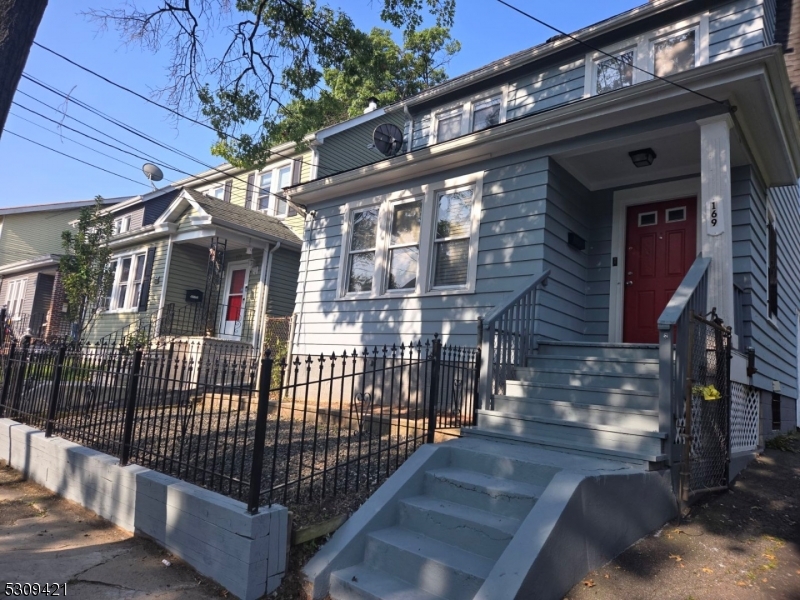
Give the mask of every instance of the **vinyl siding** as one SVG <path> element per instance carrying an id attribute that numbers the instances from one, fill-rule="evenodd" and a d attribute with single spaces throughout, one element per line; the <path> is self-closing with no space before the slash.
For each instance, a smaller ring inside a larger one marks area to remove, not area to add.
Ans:
<path id="1" fill-rule="evenodd" d="M 584 84 L 585 74 L 584 59 L 552 67 L 517 81 L 511 85 L 508 94 L 507 119 L 511 120 L 529 115 L 582 98 L 584 94 Z"/>
<path id="2" fill-rule="evenodd" d="M 3 217 L 2 231 L 0 233 L 0 265 L 4 265 L 38 257 L 48 254 L 59 254 L 63 252 L 61 237 L 63 231 L 70 228 L 69 223 L 79 217 L 80 209 L 61 211 L 47 211 L 7 215 Z"/>
<path id="3" fill-rule="evenodd" d="M 773 381 L 780 381 L 782 395 L 797 399 L 797 312 L 800 308 L 800 285 L 796 274 L 800 271 L 800 219 L 797 187 L 773 188 L 767 191 L 753 168 L 741 167 L 732 171 L 732 205 L 733 265 L 735 282 L 745 290 L 743 302 L 744 345 L 755 348 L 757 372 L 753 378 L 754 386 L 771 391 Z M 767 197 L 769 197 L 778 222 L 778 245 L 779 309 L 775 323 L 767 317 L 767 232 L 766 227 Z"/>
<path id="4" fill-rule="evenodd" d="M 484 176 L 481 223 L 479 229 L 476 289 L 474 293 L 436 296 L 348 300 L 335 298 L 341 250 L 344 207 L 338 204 L 321 206 L 301 258 L 301 269 L 308 263 L 307 275 L 301 270 L 295 312 L 303 312 L 299 319 L 296 342 L 303 352 L 319 352 L 429 338 L 435 333 L 441 333 L 447 343 L 474 345 L 476 340 L 477 318 L 486 314 L 530 278 L 548 268 L 553 270 L 551 282 L 540 296 L 538 310 L 538 334 L 551 339 L 607 339 L 607 322 L 600 323 L 608 303 L 607 245 L 601 238 L 610 237 L 610 213 L 596 247 L 580 252 L 566 245 L 567 231 L 574 231 L 589 241 L 593 240 L 589 208 L 595 200 L 593 196 L 550 158 L 533 158 L 523 153 L 490 161 Z M 409 186 L 474 172 L 473 167 L 410 182 Z M 590 311 L 587 291 L 590 277 L 597 279 Z M 369 196 L 389 191 L 380 189 Z"/>
<path id="5" fill-rule="evenodd" d="M 759 49 L 772 43 L 774 32 L 774 26 L 770 22 L 774 23 L 775 11 L 774 0 L 768 0 L 766 4 L 763 0 L 738 0 L 711 11 L 709 18 L 709 61 L 713 62 Z"/>
<path id="6" fill-rule="evenodd" d="M 92 342 L 110 334 L 117 332 L 143 318 L 156 312 L 159 307 L 162 286 L 164 281 L 164 275 L 167 250 L 169 242 L 168 238 L 158 239 L 143 245 L 132 247 L 143 251 L 152 246 L 156 247 L 154 258 L 151 283 L 148 299 L 148 308 L 146 313 L 134 312 L 126 312 L 122 313 L 110 312 L 99 313 L 91 327 L 84 336 L 85 341 Z M 119 249 L 119 252 L 124 252 L 124 249 Z"/>
<path id="7" fill-rule="evenodd" d="M 266 314 L 273 316 L 287 316 L 292 314 L 295 305 L 297 290 L 298 275 L 300 264 L 300 256 L 298 252 L 282 249 L 278 249 L 272 256 L 272 264 L 269 281 Z"/>
<path id="8" fill-rule="evenodd" d="M 173 244 L 172 253 L 167 280 L 167 289 L 165 295 L 165 305 L 174 304 L 177 310 L 186 304 L 185 300 L 186 290 L 193 289 L 205 290 L 209 251 L 207 247 L 191 244 Z"/>
<path id="9" fill-rule="evenodd" d="M 39 314 L 43 315 L 49 312 L 53 291 L 55 276 L 41 273 L 36 277 L 36 292 L 32 303 L 31 314 Z"/>
<path id="10" fill-rule="evenodd" d="M 373 131 L 379 125 L 385 123 L 393 123 L 402 130 L 405 124 L 405 117 L 403 113 L 397 112 L 380 116 L 339 133 L 326 138 L 319 148 L 319 160 L 318 177 L 324 177 L 339 172 L 359 167 L 382 160 L 384 156 L 376 149 L 367 147 L 373 143 Z"/>

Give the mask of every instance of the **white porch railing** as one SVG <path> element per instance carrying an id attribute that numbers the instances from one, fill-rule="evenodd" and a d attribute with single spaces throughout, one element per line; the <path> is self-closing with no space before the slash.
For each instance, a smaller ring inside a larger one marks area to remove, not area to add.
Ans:
<path id="1" fill-rule="evenodd" d="M 694 262 L 658 320 L 659 340 L 659 432 L 668 434 L 665 450 L 670 465 L 680 462 L 681 445 L 677 437 L 677 420 L 682 419 L 685 405 L 685 388 L 687 375 L 690 323 L 692 313 L 705 314 L 707 310 L 708 287 L 707 274 L 711 259 L 706 257 L 698 257 Z"/>
<path id="2" fill-rule="evenodd" d="M 535 326 L 537 293 L 539 286 L 546 286 L 550 273 L 549 269 L 529 280 L 509 297 L 504 303 L 496 307 L 484 317 L 478 320 L 478 344 L 485 358 L 481 370 L 481 381 L 480 408 L 485 408 L 485 402 L 491 402 L 495 394 L 504 394 L 507 379 L 514 376 L 516 367 L 524 366 L 527 355 L 535 348 Z"/>

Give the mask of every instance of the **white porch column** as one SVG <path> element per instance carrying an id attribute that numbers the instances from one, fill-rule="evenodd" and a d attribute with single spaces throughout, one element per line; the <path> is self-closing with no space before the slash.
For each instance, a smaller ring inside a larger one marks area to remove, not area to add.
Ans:
<path id="1" fill-rule="evenodd" d="M 702 255 L 711 259 L 708 274 L 708 310 L 716 306 L 717 313 L 727 326 L 734 327 L 733 272 L 731 213 L 730 130 L 733 124 L 731 117 L 727 114 L 696 121 L 701 129 L 701 235 Z"/>

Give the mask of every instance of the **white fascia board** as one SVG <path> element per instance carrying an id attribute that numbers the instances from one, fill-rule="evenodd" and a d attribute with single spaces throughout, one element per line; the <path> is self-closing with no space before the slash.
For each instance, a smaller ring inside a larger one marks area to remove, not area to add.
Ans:
<path id="1" fill-rule="evenodd" d="M 310 143 L 315 142 L 319 144 L 323 144 L 325 138 L 370 121 L 378 117 L 386 114 L 386 108 L 378 108 L 373 111 L 366 113 L 337 124 L 317 131 L 303 139 L 312 138 L 307 140 Z"/>
<path id="2" fill-rule="evenodd" d="M 61 255 L 55 254 L 51 254 L 16 262 L 0 267 L 0 276 L 3 276 L 19 272 L 37 269 L 50 266 L 54 266 L 59 264 Z"/>
<path id="3" fill-rule="evenodd" d="M 414 106 L 479 82 L 490 77 L 496 76 L 541 59 L 572 46 L 577 46 L 581 43 L 562 35 L 554 41 L 536 46 L 508 56 L 424 91 L 405 100 L 400 101 L 386 108 L 386 112 L 392 112 Z M 673 8 L 693 2 L 695 0 L 652 0 L 633 9 L 571 33 L 571 36 L 580 40 L 587 40 Z M 702 12 L 702 6 L 698 6 L 698 12 Z"/>
<path id="4" fill-rule="evenodd" d="M 668 83 L 654 79 L 613 93 L 596 96 L 506 123 L 502 125 L 394 157 L 356 169 L 296 186 L 285 190 L 292 201 L 307 205 L 335 197 L 358 192 L 463 164 L 468 164 L 527 148 L 537 147 L 620 125 L 708 104 L 707 100 Z M 750 84 L 759 85 L 765 89 L 776 82 L 766 73 L 779 70 L 783 64 L 780 48 L 774 46 L 694 69 L 673 77 L 674 81 L 697 91 L 712 93 L 711 88 L 726 88 Z M 791 111 L 785 108 L 772 114 L 777 128 L 790 131 L 797 130 L 797 118 L 791 119 Z M 800 156 L 800 136 L 784 135 L 782 141 L 786 144 L 787 157 Z M 791 99 L 782 93 L 777 97 L 784 104 Z M 514 144 L 523 139 L 525 144 Z"/>
<path id="5" fill-rule="evenodd" d="M 177 229 L 176 225 L 171 223 L 165 224 L 155 224 L 130 232 L 110 240 L 108 244 L 110 248 L 116 249 L 156 238 L 160 238 L 174 233 Z"/>
<path id="6" fill-rule="evenodd" d="M 167 223 L 171 223 L 190 205 L 201 214 L 195 216 L 195 218 L 200 217 L 210 217 L 191 197 L 184 189 L 173 201 L 160 217 L 155 221 L 155 225 Z"/>

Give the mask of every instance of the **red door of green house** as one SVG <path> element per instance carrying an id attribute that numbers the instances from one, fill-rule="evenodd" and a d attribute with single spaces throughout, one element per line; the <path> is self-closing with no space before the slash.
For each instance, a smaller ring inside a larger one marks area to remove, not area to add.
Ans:
<path id="1" fill-rule="evenodd" d="M 219 337 L 231 340 L 240 340 L 245 319 L 245 310 L 247 290 L 247 283 L 249 276 L 249 261 L 230 263 L 228 266 L 220 315 Z"/>
<path id="2" fill-rule="evenodd" d="M 627 208 L 626 236 L 623 341 L 627 343 L 658 343 L 657 320 L 683 279 L 696 257 L 697 249 L 696 199 L 692 198 L 632 206 Z"/>

